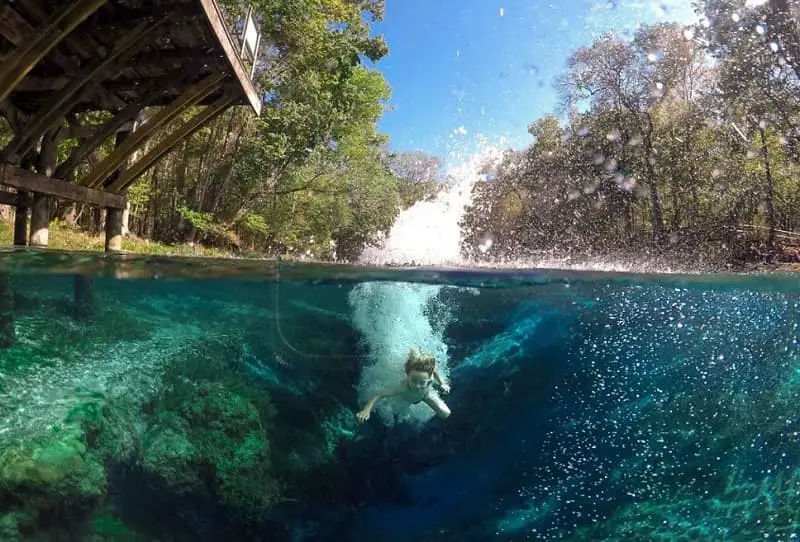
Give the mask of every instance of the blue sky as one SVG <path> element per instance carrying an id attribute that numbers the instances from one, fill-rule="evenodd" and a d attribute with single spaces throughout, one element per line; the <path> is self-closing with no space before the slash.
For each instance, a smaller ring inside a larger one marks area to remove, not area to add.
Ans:
<path id="1" fill-rule="evenodd" d="M 526 128 L 531 121 L 555 109 L 558 100 L 552 83 L 562 71 L 571 52 L 609 29 L 631 33 L 638 24 L 670 20 L 689 22 L 694 16 L 689 0 L 431 0 L 386 0 L 385 21 L 374 26 L 374 33 L 385 35 L 391 54 L 374 66 L 383 72 L 392 88 L 391 111 L 386 112 L 379 125 L 381 131 L 388 134 L 396 150 L 421 150 L 440 156 L 476 152 L 480 136 L 490 144 L 520 148 L 531 141 Z"/>

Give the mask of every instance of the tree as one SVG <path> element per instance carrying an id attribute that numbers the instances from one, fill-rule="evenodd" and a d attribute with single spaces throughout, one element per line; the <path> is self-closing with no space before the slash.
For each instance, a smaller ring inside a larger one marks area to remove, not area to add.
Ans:
<path id="1" fill-rule="evenodd" d="M 401 208 L 408 208 L 418 201 L 430 200 L 437 194 L 443 181 L 442 162 L 440 158 L 428 155 L 420 151 L 398 152 L 384 152 L 383 160 L 391 173 L 397 180 Z"/>

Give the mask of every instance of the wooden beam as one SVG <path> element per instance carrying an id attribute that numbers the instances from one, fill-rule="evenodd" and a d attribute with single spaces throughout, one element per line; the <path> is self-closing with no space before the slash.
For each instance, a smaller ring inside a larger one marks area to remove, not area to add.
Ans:
<path id="1" fill-rule="evenodd" d="M 124 210 L 120 209 L 107 209 L 105 226 L 106 226 L 104 247 L 106 252 L 118 252 L 122 250 L 122 239 L 123 235 L 122 231 Z"/>
<path id="2" fill-rule="evenodd" d="M 74 0 L 49 19 L 38 28 L 34 36 L 19 47 L 12 56 L 0 65 L 0 102 L 4 101 L 17 85 L 45 55 L 66 37 L 73 30 L 81 23 L 104 4 L 107 0 Z"/>
<path id="3" fill-rule="evenodd" d="M 8 100 L 0 102 L 0 114 L 5 117 L 9 124 L 15 134 L 20 133 L 28 117 L 17 108 Z"/>
<path id="4" fill-rule="evenodd" d="M 28 244 L 33 247 L 47 247 L 49 240 L 49 229 L 51 200 L 48 195 L 41 193 L 35 193 L 33 196 L 33 204 L 31 208 L 30 227 Z"/>
<path id="5" fill-rule="evenodd" d="M 100 59 L 75 74 L 65 88 L 53 94 L 53 98 L 44 106 L 37 113 L 26 125 L 24 130 L 7 145 L 0 154 L 0 161 L 13 161 L 31 148 L 42 134 L 60 122 L 74 105 L 81 101 L 83 96 L 81 92 L 88 84 L 90 88 L 99 84 L 103 70 L 112 71 L 115 65 L 120 67 L 141 48 L 147 45 L 146 38 L 158 29 L 167 20 L 165 18 L 158 21 L 143 20 L 121 38 L 106 58 Z"/>
<path id="6" fill-rule="evenodd" d="M 66 200 L 102 207 L 125 209 L 125 198 L 122 196 L 84 187 L 58 179 L 50 178 L 10 164 L 1 164 L 0 169 L 0 185 L 6 185 L 22 191 L 44 194 Z"/>
<path id="7" fill-rule="evenodd" d="M 213 54 L 205 47 L 182 47 L 177 49 L 166 50 L 148 51 L 135 55 L 130 61 L 128 66 L 134 67 L 138 65 L 154 66 L 158 67 L 171 66 L 176 62 L 185 62 L 191 59 L 194 63 L 206 58 L 207 63 L 216 62 L 220 60 L 225 61 L 223 54 Z M 222 65 L 227 67 L 227 63 Z"/>
<path id="8" fill-rule="evenodd" d="M 115 2 L 114 10 L 105 10 L 97 14 L 92 21 L 96 28 L 112 27 L 126 24 L 132 21 L 154 16 L 158 17 L 168 15 L 174 16 L 176 20 L 187 21 L 192 21 L 203 17 L 203 13 L 196 2 L 144 2 L 138 0 L 134 2 Z M 126 3 L 142 6 L 137 8 L 126 7 Z"/>
<path id="9" fill-rule="evenodd" d="M 48 92 L 63 89 L 70 81 L 69 77 L 63 75 L 59 76 L 51 76 L 49 77 L 29 75 L 19 83 L 15 89 L 15 92 Z"/>
<path id="10" fill-rule="evenodd" d="M 102 161 L 80 184 L 86 186 L 94 188 L 101 186 L 109 177 L 112 173 L 121 167 L 132 153 L 142 146 L 151 136 L 176 118 L 189 107 L 195 105 L 211 94 L 218 90 L 226 74 L 220 73 L 213 73 L 191 87 L 175 100 L 148 120 L 118 148 Z"/>
<path id="11" fill-rule="evenodd" d="M 65 179 L 70 178 L 79 164 L 115 133 L 125 124 L 135 119 L 145 107 L 158 98 L 163 92 L 162 88 L 151 89 L 140 101 L 129 104 L 103 125 L 97 126 L 92 135 L 77 148 L 68 157 L 56 170 L 55 177 Z"/>
<path id="12" fill-rule="evenodd" d="M 199 113 L 182 125 L 162 141 L 146 155 L 122 173 L 119 178 L 108 187 L 108 191 L 116 193 L 123 192 L 129 188 L 136 180 L 140 176 L 145 172 L 183 140 L 191 135 L 204 125 L 209 122 L 224 111 L 237 99 L 233 92 L 228 92 L 211 105 L 207 106 Z"/>
<path id="13" fill-rule="evenodd" d="M 119 69 L 148 70 L 157 69 L 170 71 L 180 68 L 188 69 L 187 63 L 194 66 L 203 64 L 220 68 L 228 68 L 224 57 L 211 55 L 200 49 L 187 49 L 179 52 L 175 51 L 170 51 L 159 54 L 149 53 L 141 56 L 137 55 L 132 58 Z M 43 93 L 63 89 L 69 83 L 70 78 L 64 75 L 56 76 L 35 76 L 29 75 L 16 87 L 15 92 Z M 105 89 L 112 91 L 127 91 L 135 89 L 144 82 L 162 77 L 158 76 L 149 78 L 138 77 L 134 79 L 128 78 L 107 78 L 102 82 Z"/>
<path id="14" fill-rule="evenodd" d="M 37 30 L 28 21 L 12 9 L 9 13 L 3 13 L 4 18 L 9 16 L 13 24 L 17 26 L 21 33 L 14 34 L 17 36 L 23 36 L 27 37 L 36 35 Z M 71 72 L 77 70 L 78 66 L 66 55 L 57 49 L 51 52 L 54 63 L 66 72 Z M 20 47 L 23 43 L 23 38 L 19 37 L 18 41 L 12 42 L 15 46 Z M 7 58 L 9 59 L 14 55 L 13 51 Z"/>
<path id="15" fill-rule="evenodd" d="M 216 0 L 199 0 L 202 6 L 212 30 L 223 50 L 230 66 L 240 84 L 243 93 L 249 102 L 256 115 L 260 115 L 262 102 L 244 66 L 235 49 L 233 40 L 228 31 Z"/>
<path id="16" fill-rule="evenodd" d="M 10 4 L 6 4 L 0 11 L 0 34 L 11 43 L 16 46 L 20 46 L 25 40 L 31 37 L 30 30 L 26 21 Z"/>
<path id="17" fill-rule="evenodd" d="M 14 193 L 6 191 L 0 191 L 0 204 L 18 207 L 30 207 L 32 204 L 32 198 L 22 193 Z"/>

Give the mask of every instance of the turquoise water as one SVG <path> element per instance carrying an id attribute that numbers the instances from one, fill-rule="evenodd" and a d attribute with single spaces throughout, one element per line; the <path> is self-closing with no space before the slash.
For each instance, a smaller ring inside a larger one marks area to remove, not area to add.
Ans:
<path id="1" fill-rule="evenodd" d="M 0 322 L 13 322 L 13 345 L 0 350 L 0 539 L 5 540 L 514 540 L 785 540 L 800 537 L 800 415 L 800 282 L 792 275 L 664 275 L 555 270 L 372 269 L 349 266 L 8 252 L 0 255 Z M 401 380 L 404 356 L 412 346 L 435 354 L 452 390 L 443 396 L 453 413 L 447 420 L 437 419 L 425 404 L 380 401 L 369 421 L 359 425 L 354 414 L 374 392 Z"/>

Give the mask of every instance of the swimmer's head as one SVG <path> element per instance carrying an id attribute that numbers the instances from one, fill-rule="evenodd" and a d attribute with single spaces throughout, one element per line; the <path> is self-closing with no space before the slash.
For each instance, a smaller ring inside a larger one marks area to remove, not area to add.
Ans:
<path id="1" fill-rule="evenodd" d="M 405 370 L 408 375 L 413 372 L 426 373 L 429 377 L 433 374 L 436 364 L 436 360 L 434 356 L 427 354 L 419 354 L 415 349 L 410 349 L 405 365 Z"/>

